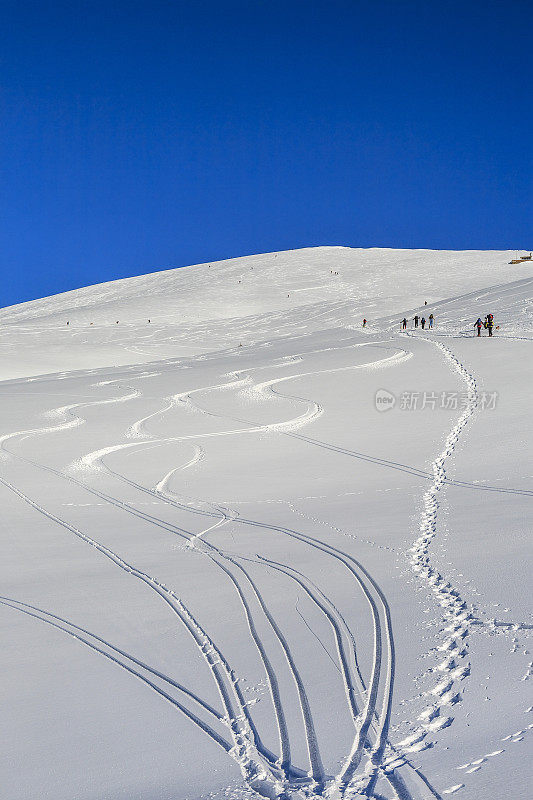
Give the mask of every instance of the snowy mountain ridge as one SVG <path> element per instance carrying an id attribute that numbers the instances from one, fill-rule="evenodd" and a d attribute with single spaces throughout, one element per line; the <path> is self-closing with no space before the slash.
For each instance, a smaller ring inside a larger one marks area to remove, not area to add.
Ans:
<path id="1" fill-rule="evenodd" d="M 196 321 L 200 318 L 218 319 L 286 309 L 315 302 L 349 299 L 353 302 L 379 303 L 382 313 L 401 311 L 404 303 L 413 308 L 427 300 L 432 302 L 491 284 L 528 277 L 532 272 L 531 264 L 508 265 L 515 251 L 458 251 L 400 250 L 377 248 L 318 247 L 252 256 L 167 270 L 86 287 L 3 309 L 0 314 L 2 324 L 17 322 L 53 324 L 65 321 L 65 314 L 75 323 L 115 324 L 117 314 L 125 322 L 135 322 L 163 314 L 166 320 L 174 317 L 176 321 Z"/>
<path id="2" fill-rule="evenodd" d="M 9 329 L 9 345 L 5 348 L 1 375 L 5 378 L 59 371 L 67 367 L 95 367 L 148 361 L 162 352 L 185 355 L 231 347 L 278 335 L 278 331 L 299 330 L 308 332 L 326 327 L 359 326 L 365 317 L 371 325 L 393 324 L 406 313 L 412 314 L 426 302 L 445 311 L 451 325 L 455 298 L 495 286 L 496 298 L 500 298 L 499 286 L 523 281 L 504 310 L 508 332 L 519 332 L 528 312 L 532 264 L 508 265 L 512 251 L 450 251 L 363 249 L 323 247 L 267 254 L 169 270 L 88 287 L 0 310 L 0 335 Z M 467 301 L 464 314 L 452 322 L 460 327 L 472 324 L 480 311 Z M 46 336 L 47 347 L 43 349 L 36 331 Z"/>

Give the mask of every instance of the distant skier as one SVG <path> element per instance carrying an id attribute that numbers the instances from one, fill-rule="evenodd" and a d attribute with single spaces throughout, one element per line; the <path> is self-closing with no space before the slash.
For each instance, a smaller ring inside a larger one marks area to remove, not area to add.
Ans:
<path id="1" fill-rule="evenodd" d="M 433 328 L 434 321 L 434 317 L 433 314 L 430 314 L 429 317 L 429 327 L 430 329 Z"/>
<path id="2" fill-rule="evenodd" d="M 363 319 L 362 327 L 365 328 L 366 326 L 367 320 L 365 319 L 367 318 Z"/>
<path id="3" fill-rule="evenodd" d="M 424 331 L 425 327 L 426 321 L 424 317 L 422 317 L 421 322 L 421 327 Z"/>
<path id="4" fill-rule="evenodd" d="M 416 315 L 414 317 L 414 327 L 416 328 L 418 327 L 419 317 L 420 316 Z"/>
<path id="5" fill-rule="evenodd" d="M 407 326 L 407 320 L 405 317 L 402 321 L 402 329 L 405 330 Z"/>
<path id="6" fill-rule="evenodd" d="M 427 301 L 424 301 L 424 305 L 427 305 Z"/>
<path id="7" fill-rule="evenodd" d="M 67 320 L 66 325 L 69 326 L 69 321 L 68 322 Z"/>
<path id="8" fill-rule="evenodd" d="M 488 316 L 487 314 L 487 325 L 488 333 L 489 337 L 492 337 L 493 333 L 494 323 L 493 315 L 489 314 Z"/>
<path id="9" fill-rule="evenodd" d="M 481 335 L 481 330 L 483 326 L 483 322 L 482 322 L 481 318 L 478 318 L 475 324 L 475 326 L 477 329 L 477 336 L 480 337 Z"/>

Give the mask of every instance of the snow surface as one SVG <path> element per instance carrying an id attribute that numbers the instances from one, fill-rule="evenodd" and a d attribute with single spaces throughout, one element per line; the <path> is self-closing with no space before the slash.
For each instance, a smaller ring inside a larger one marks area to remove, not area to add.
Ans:
<path id="1" fill-rule="evenodd" d="M 239 258 L 108 283 L 5 309 L 0 312 L 0 499 L 3 511 L 1 577 L 3 744 L 1 754 L 2 796 L 14 800 L 189 800 L 233 798 L 446 798 L 530 798 L 533 717 L 530 512 L 532 497 L 530 413 L 533 264 L 509 265 L 513 252 L 358 249 L 325 247 Z M 473 322 L 491 311 L 499 327 L 492 339 L 473 337 Z M 412 330 L 415 311 L 436 316 L 435 331 Z M 399 330 L 404 313 L 411 320 L 407 332 Z"/>

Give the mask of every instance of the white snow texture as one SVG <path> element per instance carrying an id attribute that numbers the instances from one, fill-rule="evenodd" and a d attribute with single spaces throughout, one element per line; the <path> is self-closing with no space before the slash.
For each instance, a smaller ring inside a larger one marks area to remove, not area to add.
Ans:
<path id="1" fill-rule="evenodd" d="M 533 729 L 531 632 L 531 409 L 533 314 L 533 264 L 508 265 L 515 252 L 363 249 L 324 247 L 260 255 L 178 269 L 76 290 L 0 311 L 0 442 L 2 681 L 1 796 L 7 800 L 216 800 L 227 798 L 433 800 L 455 794 L 465 800 L 530 797 Z M 494 337 L 475 335 L 474 320 L 494 314 Z M 433 329 L 413 328 L 414 315 L 436 318 Z"/>

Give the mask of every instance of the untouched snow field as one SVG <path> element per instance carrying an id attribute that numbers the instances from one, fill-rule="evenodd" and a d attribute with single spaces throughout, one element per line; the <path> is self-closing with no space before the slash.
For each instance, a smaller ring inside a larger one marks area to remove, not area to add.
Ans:
<path id="1" fill-rule="evenodd" d="M 0 311 L 0 442 L 2 681 L 1 795 L 8 800 L 242 800 L 256 797 L 403 800 L 531 798 L 533 733 L 531 575 L 531 410 L 533 314 L 533 263 L 510 266 L 511 252 L 396 251 L 324 247 L 241 258 L 102 284 Z M 473 322 L 491 311 L 499 328 L 492 339 L 474 337 Z M 436 315 L 435 330 L 412 330 L 415 312 Z"/>

